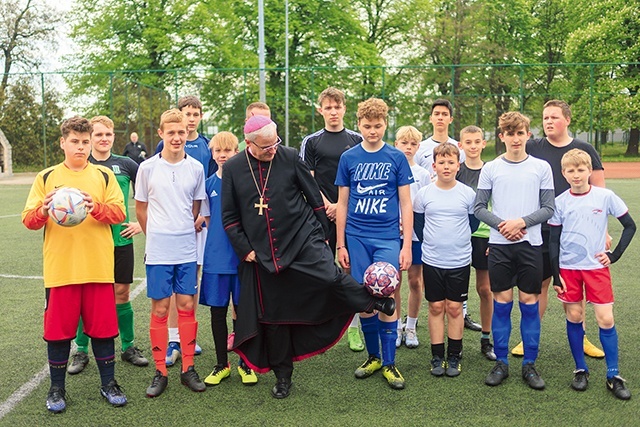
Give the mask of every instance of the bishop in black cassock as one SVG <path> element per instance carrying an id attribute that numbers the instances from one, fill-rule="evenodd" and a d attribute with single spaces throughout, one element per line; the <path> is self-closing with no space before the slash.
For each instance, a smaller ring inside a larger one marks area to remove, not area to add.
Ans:
<path id="1" fill-rule="evenodd" d="M 395 306 L 393 299 L 375 299 L 355 280 L 338 268 L 325 238 L 329 226 L 319 188 L 307 166 L 300 159 L 296 150 L 280 146 L 275 123 L 263 116 L 252 116 L 245 125 L 246 149 L 226 162 L 222 188 L 222 218 L 224 227 L 241 262 L 238 270 L 241 283 L 241 294 L 238 309 L 233 350 L 241 356 L 251 368 L 260 373 L 274 371 L 278 382 L 271 392 L 275 398 L 288 397 L 294 362 L 324 352 L 340 340 L 354 313 L 378 310 L 393 313 Z"/>

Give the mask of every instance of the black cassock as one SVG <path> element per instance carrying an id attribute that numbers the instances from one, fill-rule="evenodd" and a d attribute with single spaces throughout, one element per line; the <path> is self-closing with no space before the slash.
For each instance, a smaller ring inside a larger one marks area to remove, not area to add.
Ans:
<path id="1" fill-rule="evenodd" d="M 257 372 L 264 373 L 270 369 L 264 330 L 271 325 L 290 325 L 290 357 L 295 362 L 323 352 L 339 341 L 354 313 L 372 310 L 376 300 L 357 282 L 336 265 L 331 251 L 325 240 L 328 221 L 319 189 L 307 166 L 300 160 L 296 150 L 286 147 L 279 147 L 273 160 L 264 195 L 263 215 L 259 215 L 260 196 L 249 167 L 249 162 L 259 188 L 263 189 L 271 162 L 260 162 L 245 150 L 225 163 L 222 183 L 222 218 L 225 229 L 238 256 L 242 260 L 254 249 L 258 262 L 241 262 L 238 270 L 241 283 L 241 292 L 235 329 L 234 351 L 243 357 L 249 366 Z"/>

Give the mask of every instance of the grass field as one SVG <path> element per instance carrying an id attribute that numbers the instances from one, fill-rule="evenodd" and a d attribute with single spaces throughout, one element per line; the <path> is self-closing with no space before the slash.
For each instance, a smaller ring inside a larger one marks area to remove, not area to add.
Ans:
<path id="1" fill-rule="evenodd" d="M 616 323 L 620 338 L 620 366 L 634 397 L 628 402 L 617 401 L 604 387 L 606 366 L 603 360 L 588 359 L 592 379 L 589 389 L 582 393 L 574 392 L 569 385 L 574 367 L 566 339 L 564 317 L 560 303 L 553 297 L 542 325 L 541 350 L 537 365 L 547 385 L 544 391 L 529 390 L 520 377 L 520 359 L 511 359 L 511 375 L 501 387 L 489 388 L 482 381 L 493 365 L 479 353 L 479 333 L 465 331 L 463 370 L 458 378 L 434 378 L 427 369 L 430 356 L 425 302 L 421 313 L 418 333 L 421 343 L 419 349 L 400 348 L 397 354 L 397 365 L 408 383 L 404 391 L 391 391 L 380 373 L 366 380 L 355 380 L 353 372 L 367 354 L 350 352 L 345 339 L 327 353 L 296 364 L 292 394 L 285 400 L 274 400 L 269 393 L 275 379 L 272 374 L 263 375 L 255 387 L 243 386 L 235 369 L 237 357 L 230 355 L 234 369 L 230 378 L 203 393 L 193 393 L 179 383 L 179 367 L 169 368 L 169 388 L 157 399 L 147 399 L 144 392 L 154 373 L 154 367 L 139 368 L 123 363 L 116 364 L 116 375 L 130 401 L 125 408 L 113 408 L 99 395 L 99 377 L 93 359 L 83 374 L 67 378 L 68 406 L 64 414 L 52 415 L 45 409 L 44 402 L 49 385 L 48 376 L 29 394 L 16 399 L 16 391 L 42 373 L 46 365 L 46 346 L 41 337 L 44 296 L 42 281 L 42 232 L 27 231 L 19 220 L 29 186 L 0 186 L 0 308 L 3 315 L 0 331 L 0 426 L 62 425 L 67 426 L 129 426 L 217 425 L 406 426 L 414 425 L 439 426 L 569 426 L 640 425 L 640 333 L 637 303 L 640 298 L 639 275 L 640 239 L 635 239 L 622 259 L 613 266 Z M 196 368 L 203 378 L 212 369 L 215 359 L 207 309 L 198 312 L 200 331 L 198 340 L 205 352 L 196 358 Z M 135 299 L 137 344 L 150 359 L 148 331 L 149 302 L 144 291 Z M 637 180 L 611 180 L 606 183 L 626 201 L 635 220 L 640 222 L 640 195 Z M 144 239 L 138 235 L 136 239 L 136 278 L 145 276 L 142 261 Z M 600 343 L 592 310 L 588 310 L 588 334 L 593 342 Z M 514 308 L 512 346 L 519 341 L 519 312 Z M 470 290 L 470 312 L 478 320 L 478 296 Z M 614 219 L 610 224 L 610 232 L 616 239 L 620 232 L 620 225 Z M 142 283 L 137 279 L 133 289 Z"/>

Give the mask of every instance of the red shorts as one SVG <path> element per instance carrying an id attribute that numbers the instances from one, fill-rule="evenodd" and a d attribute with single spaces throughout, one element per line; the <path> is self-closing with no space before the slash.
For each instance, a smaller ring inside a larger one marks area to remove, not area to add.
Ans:
<path id="1" fill-rule="evenodd" d="M 115 297 L 113 284 L 97 283 L 90 283 L 49 288 L 46 289 L 46 297 L 44 317 L 44 341 L 66 341 L 75 338 L 80 315 L 82 317 L 84 325 L 83 332 L 91 338 L 105 339 L 114 338 L 118 335 L 118 323 L 115 305 Z"/>
<path id="2" fill-rule="evenodd" d="M 594 304 L 612 304 L 614 301 L 610 272 L 609 268 L 602 268 L 594 270 L 578 270 L 560 269 L 560 274 L 565 283 L 566 289 L 564 293 L 558 295 L 558 299 L 565 303 L 580 303 L 586 296 L 586 302 Z"/>

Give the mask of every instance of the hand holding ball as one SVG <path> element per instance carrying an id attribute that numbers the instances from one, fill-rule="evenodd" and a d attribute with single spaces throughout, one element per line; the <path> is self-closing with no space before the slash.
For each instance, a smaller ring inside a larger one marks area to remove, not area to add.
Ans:
<path id="1" fill-rule="evenodd" d="M 69 227 L 77 225 L 84 221 L 87 215 L 86 203 L 84 199 L 84 195 L 78 189 L 72 188 L 64 187 L 56 191 L 49 206 L 49 216 L 54 222 L 62 226 Z"/>

